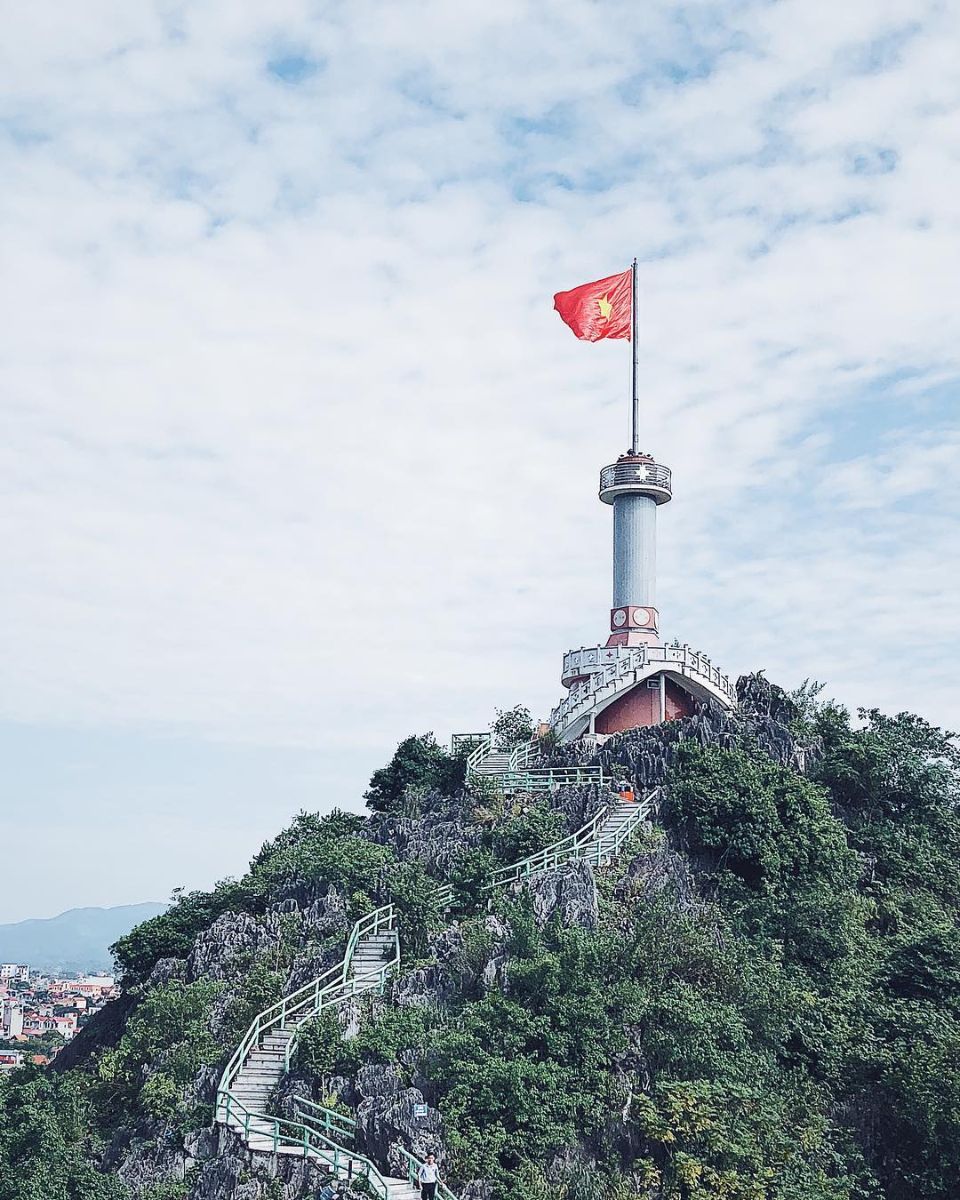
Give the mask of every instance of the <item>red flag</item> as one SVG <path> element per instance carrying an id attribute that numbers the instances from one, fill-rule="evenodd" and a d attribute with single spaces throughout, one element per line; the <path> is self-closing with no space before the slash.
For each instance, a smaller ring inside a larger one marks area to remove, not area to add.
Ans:
<path id="1" fill-rule="evenodd" d="M 631 339 L 632 272 L 629 268 L 623 273 L 577 287 L 569 291 L 557 293 L 554 297 L 554 306 L 563 320 L 581 340 L 595 341 L 608 338 Z"/>

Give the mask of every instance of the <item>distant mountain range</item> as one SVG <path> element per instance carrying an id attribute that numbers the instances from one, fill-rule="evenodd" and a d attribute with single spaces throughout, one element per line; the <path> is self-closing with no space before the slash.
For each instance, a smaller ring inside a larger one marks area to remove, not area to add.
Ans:
<path id="1" fill-rule="evenodd" d="M 113 963 L 108 947 L 139 923 L 164 911 L 168 905 L 148 902 L 107 908 L 76 908 L 49 919 L 32 919 L 0 926 L 0 962 L 28 963 L 32 968 L 53 972 L 108 971 Z"/>

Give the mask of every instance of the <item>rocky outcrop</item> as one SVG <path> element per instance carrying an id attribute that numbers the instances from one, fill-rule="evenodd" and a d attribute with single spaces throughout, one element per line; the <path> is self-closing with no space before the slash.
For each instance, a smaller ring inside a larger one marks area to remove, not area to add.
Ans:
<path id="1" fill-rule="evenodd" d="M 563 787 L 558 789 L 551 798 L 551 806 L 563 817 L 566 833 L 573 833 L 577 831 L 610 802 L 609 791 L 596 785 Z"/>
<path id="2" fill-rule="evenodd" d="M 231 981 L 247 973 L 253 960 L 263 953 L 275 950 L 282 942 L 286 932 L 283 913 L 269 912 L 257 917 L 244 913 L 225 913 L 215 920 L 209 928 L 199 934 L 187 959 L 185 977 L 188 983 L 203 979 L 217 981 Z"/>
<path id="3" fill-rule="evenodd" d="M 598 893 L 593 868 L 585 861 L 579 860 L 565 864 L 557 869 L 541 873 L 513 890 L 528 887 L 531 896 L 535 921 L 541 928 L 556 916 L 564 927 L 578 927 L 591 931 L 597 928 L 599 917 Z"/>
<path id="4" fill-rule="evenodd" d="M 648 901 L 665 894 L 670 896 L 679 912 L 691 912 L 703 907 L 696 881 L 686 858 L 668 845 L 664 839 L 659 844 L 638 854 L 626 864 L 614 890 L 615 899 L 622 901 L 639 897 Z"/>
<path id="5" fill-rule="evenodd" d="M 374 842 L 390 846 L 399 859 L 421 863 L 430 874 L 444 879 L 463 852 L 478 845 L 482 835 L 481 828 L 465 820 L 465 800 L 442 797 L 439 793 L 429 792 L 418 799 L 419 815 L 376 814 L 371 818 L 368 835 Z"/>
<path id="6" fill-rule="evenodd" d="M 729 750 L 747 738 L 777 762 L 801 771 L 809 768 L 818 751 L 817 745 L 800 739 L 797 707 L 783 691 L 758 674 L 741 677 L 738 683 L 739 708 L 731 713 L 713 701 L 700 705 L 691 716 L 660 725 L 635 729 L 611 737 L 598 748 L 585 741 L 557 747 L 543 759 L 543 766 L 600 765 L 613 776 L 626 775 L 641 789 L 653 789 L 663 785 L 676 762 L 679 748 L 685 741 Z M 569 804 L 566 788 L 562 794 L 563 802 Z"/>
<path id="7" fill-rule="evenodd" d="M 395 1176 L 406 1175 L 407 1161 L 401 1151 L 405 1150 L 421 1160 L 433 1152 L 442 1166 L 444 1154 L 441 1117 L 438 1111 L 426 1104 L 423 1093 L 414 1087 L 405 1087 L 398 1069 L 392 1066 L 371 1065 L 360 1069 L 357 1076 L 357 1089 L 361 1098 L 357 1108 L 357 1146 L 375 1161 L 387 1164 L 389 1173 Z M 417 1106 L 425 1107 L 425 1112 L 417 1113 Z"/>

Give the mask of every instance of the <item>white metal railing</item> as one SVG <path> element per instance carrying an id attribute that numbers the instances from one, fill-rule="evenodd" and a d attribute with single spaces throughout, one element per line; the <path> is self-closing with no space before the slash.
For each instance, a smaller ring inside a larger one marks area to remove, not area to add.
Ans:
<path id="1" fill-rule="evenodd" d="M 601 469 L 599 490 L 601 494 L 613 488 L 641 485 L 666 493 L 664 499 L 669 498 L 672 493 L 672 475 L 670 469 L 663 465 L 634 458 L 626 458 Z"/>
<path id="2" fill-rule="evenodd" d="M 571 688 L 568 694 L 551 713 L 550 724 L 555 727 L 559 723 L 567 724 L 594 707 L 597 695 L 602 692 L 627 690 L 635 682 L 637 673 L 651 666 L 677 667 L 683 673 L 707 682 L 720 692 L 733 704 L 737 703 L 736 691 L 729 678 L 713 665 L 707 656 L 686 646 L 645 646 L 629 648 L 629 653 L 622 656 L 598 669 L 591 667 L 592 673 Z M 564 675 L 576 673 L 574 655 L 593 657 L 605 647 L 583 647 L 564 656 Z"/>

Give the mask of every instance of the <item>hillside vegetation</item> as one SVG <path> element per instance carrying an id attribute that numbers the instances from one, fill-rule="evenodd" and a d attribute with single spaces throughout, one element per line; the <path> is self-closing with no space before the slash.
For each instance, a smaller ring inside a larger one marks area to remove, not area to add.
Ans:
<path id="1" fill-rule="evenodd" d="M 741 709 L 734 717 L 709 708 L 686 720 L 613 738 L 598 755 L 605 767 L 662 790 L 658 816 L 614 864 L 599 871 L 577 862 L 496 896 L 489 910 L 481 887 L 489 872 L 573 831 L 608 799 L 593 787 L 510 799 L 463 791 L 463 766 L 426 735 L 406 739 L 370 783 L 370 816 L 303 814 L 255 856 L 245 877 L 187 895 L 119 940 L 115 951 L 125 990 L 58 1059 L 56 1072 L 20 1071 L 0 1082 L 0 1200 L 298 1200 L 315 1195 L 322 1171 L 247 1152 L 235 1135 L 211 1124 L 215 1081 L 255 1013 L 339 959 L 352 920 L 387 900 L 398 906 L 404 961 L 392 989 L 345 1012 L 326 1012 L 308 1027 L 275 1105 L 282 1112 L 298 1094 L 357 1115 L 361 1149 L 385 1166 L 393 1145 L 438 1151 L 452 1189 L 467 1200 L 953 1200 L 960 1192 L 960 835 L 957 750 L 951 737 L 914 716 L 862 712 L 858 719 L 806 689 L 791 699 L 758 676 L 740 681 Z M 422 1130 L 401 1120 L 396 1097 L 416 1094 L 429 1108 Z M 544 746 L 545 761 L 590 763 L 592 751 Z M 437 887 L 454 883 L 454 907 L 443 912 Z"/>

